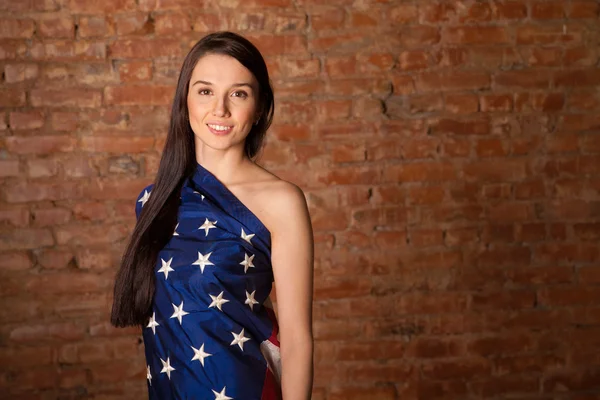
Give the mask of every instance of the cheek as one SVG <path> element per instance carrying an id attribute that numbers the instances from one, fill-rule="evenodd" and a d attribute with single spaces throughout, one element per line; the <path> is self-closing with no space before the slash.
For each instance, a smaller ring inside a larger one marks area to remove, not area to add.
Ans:
<path id="1" fill-rule="evenodd" d="M 203 115 L 206 111 L 206 105 L 201 102 L 200 103 L 197 99 L 188 97 L 187 103 L 188 113 L 191 119 L 192 118 L 199 118 L 197 117 L 203 118 Z"/>
<path id="2" fill-rule="evenodd" d="M 245 104 L 237 108 L 237 117 L 238 121 L 243 122 L 248 124 L 252 124 L 254 120 L 254 117 L 256 112 L 256 108 L 253 104 L 249 104 L 247 105 Z"/>

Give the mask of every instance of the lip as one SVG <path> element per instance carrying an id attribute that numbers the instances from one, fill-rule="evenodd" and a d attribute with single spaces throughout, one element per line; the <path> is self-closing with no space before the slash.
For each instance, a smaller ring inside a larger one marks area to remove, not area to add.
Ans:
<path id="1" fill-rule="evenodd" d="M 218 123 L 214 123 L 210 122 L 206 124 L 206 125 L 209 130 L 212 133 L 219 136 L 223 136 L 228 134 L 232 131 L 233 127 L 233 126 Z M 225 126 L 229 128 L 226 130 L 216 130 L 210 127 L 209 124 L 214 125 L 216 125 Z"/>

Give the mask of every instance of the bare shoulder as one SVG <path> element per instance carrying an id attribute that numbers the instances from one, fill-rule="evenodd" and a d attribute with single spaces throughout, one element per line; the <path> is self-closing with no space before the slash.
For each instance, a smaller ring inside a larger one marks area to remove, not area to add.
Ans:
<path id="1" fill-rule="evenodd" d="M 261 190 L 258 191 L 256 198 L 261 204 L 262 213 L 265 223 L 271 232 L 275 233 L 279 231 L 284 227 L 288 227 L 292 224 L 297 223 L 301 224 L 309 218 L 307 205 L 304 193 L 298 186 L 288 181 L 281 179 L 274 174 L 261 167 L 263 178 L 260 185 Z"/>

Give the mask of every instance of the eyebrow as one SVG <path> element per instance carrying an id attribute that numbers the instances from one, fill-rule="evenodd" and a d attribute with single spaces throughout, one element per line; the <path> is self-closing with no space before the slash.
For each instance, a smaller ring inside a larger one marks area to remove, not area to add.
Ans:
<path id="1" fill-rule="evenodd" d="M 234 87 L 239 87 L 246 86 L 250 88 L 251 89 L 253 89 L 253 86 L 249 83 L 243 82 L 241 83 L 236 83 L 231 86 Z M 207 81 L 202 80 L 198 80 L 194 82 L 192 86 L 199 84 L 212 85 L 212 83 Z"/>

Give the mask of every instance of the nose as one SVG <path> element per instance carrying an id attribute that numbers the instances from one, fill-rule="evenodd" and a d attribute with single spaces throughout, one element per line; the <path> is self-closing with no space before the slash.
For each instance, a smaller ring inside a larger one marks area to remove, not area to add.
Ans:
<path id="1" fill-rule="evenodd" d="M 226 117 L 228 116 L 228 112 L 227 101 L 225 97 L 217 96 L 216 97 L 213 106 L 213 115 L 217 117 Z"/>

